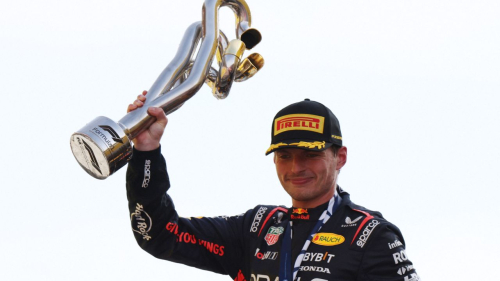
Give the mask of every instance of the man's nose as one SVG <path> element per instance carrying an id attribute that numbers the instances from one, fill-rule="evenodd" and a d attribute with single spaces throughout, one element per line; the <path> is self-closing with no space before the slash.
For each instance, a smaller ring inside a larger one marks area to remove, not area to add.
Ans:
<path id="1" fill-rule="evenodd" d="M 293 156 L 291 171 L 294 173 L 298 173 L 304 170 L 305 168 L 305 162 L 303 158 L 295 156 L 294 158 Z"/>

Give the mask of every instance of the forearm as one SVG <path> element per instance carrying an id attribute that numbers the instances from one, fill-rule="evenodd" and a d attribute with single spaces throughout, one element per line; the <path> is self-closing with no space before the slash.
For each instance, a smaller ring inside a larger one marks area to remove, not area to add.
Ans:
<path id="1" fill-rule="evenodd" d="M 134 148 L 133 157 L 129 163 L 127 174 L 127 195 L 131 217 L 132 228 L 135 236 L 140 246 L 147 250 L 148 245 L 157 243 L 157 236 L 161 234 L 167 221 L 178 216 L 174 209 L 169 210 L 162 206 L 162 201 L 170 185 L 165 162 L 161 154 L 160 147 L 152 151 L 143 152 L 139 151 Z"/>
<path id="2" fill-rule="evenodd" d="M 127 195 L 133 231 L 138 244 L 146 251 L 155 257 L 192 266 L 219 273 L 234 275 L 234 258 L 240 250 L 235 241 L 238 235 L 233 232 L 240 228 L 241 219 L 228 220 L 220 218 L 211 218 L 193 219 L 179 218 L 171 199 L 166 193 L 170 186 L 169 179 L 167 174 L 165 162 L 159 149 L 147 152 L 134 151 L 134 158 L 130 161 L 127 173 Z"/>

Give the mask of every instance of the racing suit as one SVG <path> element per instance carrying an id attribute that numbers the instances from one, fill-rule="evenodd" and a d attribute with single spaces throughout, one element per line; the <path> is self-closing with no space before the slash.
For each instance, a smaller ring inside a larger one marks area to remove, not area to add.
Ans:
<path id="1" fill-rule="evenodd" d="M 224 217 L 183 218 L 178 216 L 171 197 L 166 193 L 170 186 L 165 161 L 159 149 L 146 152 L 134 150 L 133 157 L 128 166 L 127 177 L 127 195 L 131 217 L 131 222 L 135 237 L 140 247 L 155 257 L 222 274 L 226 274 L 236 281 L 279 281 L 279 275 L 283 236 L 282 230 L 293 220 L 293 235 L 291 239 L 292 258 L 294 262 L 310 232 L 314 223 L 318 220 L 326 205 L 310 209 L 297 209 L 278 206 L 260 205 L 238 216 Z M 296 279 L 300 281 L 347 280 L 390 280 L 413 281 L 420 280 L 405 251 L 405 242 L 398 228 L 383 218 L 381 214 L 352 203 L 348 193 L 337 187 L 337 192 L 341 199 L 337 209 L 319 232 L 315 234 L 303 256 Z"/>

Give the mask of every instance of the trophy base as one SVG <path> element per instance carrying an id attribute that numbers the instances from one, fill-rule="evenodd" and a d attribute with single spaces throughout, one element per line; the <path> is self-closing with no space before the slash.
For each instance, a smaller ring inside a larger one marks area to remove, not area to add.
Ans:
<path id="1" fill-rule="evenodd" d="M 125 165 L 130 159 L 132 155 L 132 144 L 122 127 L 117 123 L 106 117 L 100 116 L 90 122 L 71 136 L 70 143 L 73 154 L 76 160 L 85 171 L 92 176 L 98 179 L 105 179 Z"/>

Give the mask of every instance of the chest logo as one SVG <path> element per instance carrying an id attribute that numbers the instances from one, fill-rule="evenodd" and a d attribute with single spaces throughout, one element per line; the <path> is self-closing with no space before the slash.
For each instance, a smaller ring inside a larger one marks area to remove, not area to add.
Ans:
<path id="1" fill-rule="evenodd" d="M 307 209 L 299 208 L 294 208 L 293 211 L 294 214 L 307 214 L 308 212 L 308 210 Z"/>
<path id="2" fill-rule="evenodd" d="M 346 217 L 345 222 L 346 224 L 345 225 L 341 225 L 341 227 L 350 227 L 357 226 L 357 222 L 364 216 L 361 216 L 357 217 L 357 218 L 353 220 L 352 221 L 350 217 Z"/>
<path id="3" fill-rule="evenodd" d="M 271 226 L 268 231 L 265 237 L 264 238 L 268 245 L 270 246 L 275 244 L 278 240 L 280 235 L 284 232 L 284 228 L 282 227 L 277 227 Z"/>
<path id="4" fill-rule="evenodd" d="M 308 209 L 298 208 L 294 208 L 292 213 L 291 215 L 291 219 L 296 220 L 309 220 L 310 217 L 308 213 Z"/>
<path id="5" fill-rule="evenodd" d="M 341 244 L 345 241 L 345 239 L 342 235 L 331 233 L 319 233 L 315 234 L 312 240 L 312 242 L 318 245 L 327 246 L 333 246 Z"/>
<path id="6" fill-rule="evenodd" d="M 357 217 L 357 218 L 353 220 L 352 221 L 350 217 L 346 217 L 345 221 L 347 223 L 345 224 L 351 225 L 349 224 L 354 224 L 362 218 L 362 216 L 361 216 Z"/>

